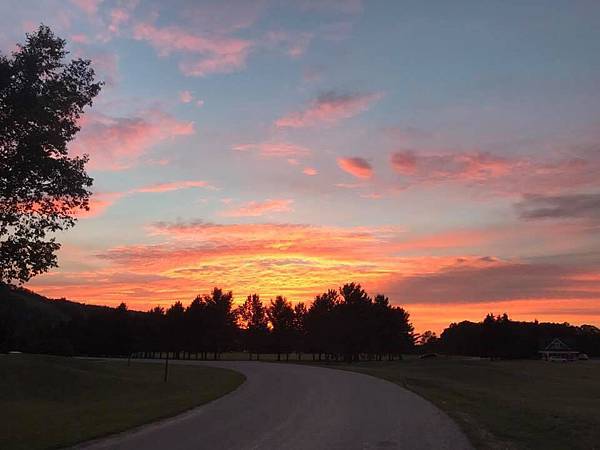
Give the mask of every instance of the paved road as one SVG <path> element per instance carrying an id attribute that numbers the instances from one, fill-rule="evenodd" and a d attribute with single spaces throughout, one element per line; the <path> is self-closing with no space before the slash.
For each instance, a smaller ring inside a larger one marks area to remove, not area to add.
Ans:
<path id="1" fill-rule="evenodd" d="M 286 449 L 345 449 L 471 449 L 470 444 L 454 423 L 442 412 L 418 396 L 394 384 L 362 374 L 311 366 L 252 362 L 198 362 L 203 364 L 234 369 L 246 375 L 247 381 L 235 391 L 213 402 L 176 417 L 86 445 L 86 449 L 168 449 L 172 450 L 195 449 Z"/>

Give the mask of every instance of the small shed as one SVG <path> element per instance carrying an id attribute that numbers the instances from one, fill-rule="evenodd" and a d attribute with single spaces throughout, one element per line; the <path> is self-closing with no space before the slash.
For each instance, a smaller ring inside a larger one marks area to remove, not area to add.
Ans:
<path id="1" fill-rule="evenodd" d="M 561 340 L 555 337 L 544 349 L 539 351 L 542 359 L 548 361 L 574 361 L 578 359 L 579 352 L 570 348 Z"/>

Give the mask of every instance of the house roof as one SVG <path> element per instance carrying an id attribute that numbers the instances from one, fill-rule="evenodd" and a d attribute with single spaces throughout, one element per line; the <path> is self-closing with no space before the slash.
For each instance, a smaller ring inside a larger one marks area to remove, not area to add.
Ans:
<path id="1" fill-rule="evenodd" d="M 568 346 L 561 340 L 557 338 L 555 338 L 546 346 L 544 350 L 549 351 L 568 351 L 573 350 Z"/>

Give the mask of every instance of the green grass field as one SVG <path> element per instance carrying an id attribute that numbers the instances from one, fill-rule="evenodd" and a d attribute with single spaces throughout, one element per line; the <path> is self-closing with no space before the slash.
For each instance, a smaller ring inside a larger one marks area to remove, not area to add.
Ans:
<path id="1" fill-rule="evenodd" d="M 327 366 L 365 373 L 388 380 L 403 386 L 429 400 L 452 416 L 469 436 L 476 448 L 487 449 L 600 449 L 600 361 L 593 361 L 569 363 L 551 363 L 540 361 L 489 361 L 439 357 L 425 360 L 409 359 L 403 361 L 358 363 L 351 366 L 340 364 L 331 364 Z"/>
<path id="2" fill-rule="evenodd" d="M 244 381 L 244 375 L 228 370 L 195 366 L 169 365 L 169 382 L 163 383 L 163 365 L 132 362 L 129 367 L 125 361 L 82 360 L 78 359 L 20 354 L 16 355 L 0 355 L 0 421 L 2 425 L 0 436 L 0 448 L 4 450 L 13 449 L 36 449 L 61 447 L 137 426 L 161 418 L 171 416 L 219 397 L 235 389 Z"/>

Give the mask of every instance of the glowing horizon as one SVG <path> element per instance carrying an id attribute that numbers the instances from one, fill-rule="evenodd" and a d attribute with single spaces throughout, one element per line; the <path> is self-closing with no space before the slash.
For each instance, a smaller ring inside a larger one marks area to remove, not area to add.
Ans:
<path id="1" fill-rule="evenodd" d="M 267 0 L 222 2 L 182 0 L 165 5 L 157 0 L 48 0 L 37 2 L 9 0 L 0 6 L 0 49 L 6 54 L 42 21 L 67 40 L 71 55 L 89 58 L 107 86 L 81 121 L 81 131 L 69 147 L 72 154 L 90 153 L 88 171 L 95 180 L 91 208 L 73 229 L 60 236 L 59 268 L 32 280 L 25 286 L 47 296 L 107 305 L 125 302 L 132 310 L 189 301 L 215 287 L 233 291 L 237 302 L 256 292 L 266 301 L 280 294 L 294 302 L 312 300 L 315 295 L 354 280 L 372 295 L 382 293 L 409 312 L 417 331 L 440 331 L 453 321 L 480 320 L 489 312 L 517 319 L 600 325 L 600 114 L 600 61 L 595 57 L 600 6 L 583 0 L 546 9 L 533 0 L 493 8 L 464 0 L 462 5 L 439 3 L 435 8 L 415 2 L 301 1 L 284 4 Z"/>

